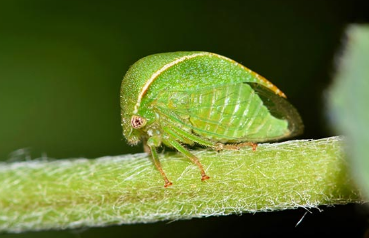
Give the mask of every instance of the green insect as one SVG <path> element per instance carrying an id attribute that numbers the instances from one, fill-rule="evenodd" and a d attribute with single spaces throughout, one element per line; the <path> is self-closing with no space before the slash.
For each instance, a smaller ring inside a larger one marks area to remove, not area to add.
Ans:
<path id="1" fill-rule="evenodd" d="M 206 52 L 174 52 L 151 55 L 140 60 L 130 67 L 122 82 L 121 89 L 121 110 L 123 133 L 129 144 L 134 145 L 143 140 L 145 146 L 151 153 L 155 165 L 161 174 L 165 182 L 165 187 L 172 185 L 161 167 L 157 150 L 162 144 L 176 149 L 199 167 L 203 181 L 209 179 L 199 159 L 183 146 L 197 144 L 218 150 L 227 149 L 236 149 L 246 145 L 252 145 L 254 150 L 257 142 L 274 141 L 302 134 L 303 126 L 300 116 L 294 107 L 285 99 L 285 95 L 275 86 L 266 79 L 240 64 L 228 58 L 217 54 Z"/>

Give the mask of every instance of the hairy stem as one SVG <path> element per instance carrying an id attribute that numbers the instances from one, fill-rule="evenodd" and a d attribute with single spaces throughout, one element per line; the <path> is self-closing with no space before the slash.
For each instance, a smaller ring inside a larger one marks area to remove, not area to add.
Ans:
<path id="1" fill-rule="evenodd" d="M 353 184 L 342 150 L 343 140 L 338 137 L 316 140 L 305 140 L 268 144 L 260 144 L 255 151 L 247 147 L 237 151 L 225 151 L 217 152 L 205 149 L 192 152 L 199 157 L 210 179 L 202 182 L 198 167 L 177 153 L 167 153 L 160 155 L 161 163 L 173 186 L 165 189 L 162 177 L 146 154 L 106 157 L 95 159 L 74 159 L 51 161 L 31 161 L 0 164 L 0 231 L 20 232 L 28 230 L 59 229 L 129 223 L 152 222 L 164 220 L 175 220 L 206 216 L 222 215 L 245 212 L 272 211 L 302 207 L 309 208 L 325 205 L 342 204 L 362 201 L 360 194 Z"/>

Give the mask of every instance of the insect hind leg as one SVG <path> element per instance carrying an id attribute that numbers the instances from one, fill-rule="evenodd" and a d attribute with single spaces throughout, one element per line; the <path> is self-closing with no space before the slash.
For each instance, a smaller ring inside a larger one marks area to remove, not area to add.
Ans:
<path id="1" fill-rule="evenodd" d="M 215 150 L 218 152 L 222 150 L 238 150 L 243 147 L 250 146 L 251 146 L 253 151 L 256 151 L 256 149 L 258 145 L 257 143 L 249 142 L 242 142 L 244 143 L 226 144 L 219 143 L 215 145 Z"/>

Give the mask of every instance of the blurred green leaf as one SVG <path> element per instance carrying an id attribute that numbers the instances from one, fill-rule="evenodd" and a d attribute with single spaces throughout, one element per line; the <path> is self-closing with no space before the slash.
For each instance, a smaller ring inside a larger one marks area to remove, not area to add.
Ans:
<path id="1" fill-rule="evenodd" d="M 369 25 L 352 25 L 347 30 L 347 41 L 346 48 L 342 57 L 339 62 L 339 66 L 333 87 L 331 89 L 329 97 L 330 110 L 332 121 L 339 132 L 347 136 L 347 151 L 353 166 L 353 173 L 356 177 L 358 182 L 366 192 L 366 195 L 369 196 L 369 105 Z"/>

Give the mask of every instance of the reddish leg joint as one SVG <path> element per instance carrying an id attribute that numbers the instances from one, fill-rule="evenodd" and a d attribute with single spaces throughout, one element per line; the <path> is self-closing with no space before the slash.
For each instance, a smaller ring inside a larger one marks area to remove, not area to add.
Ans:
<path id="1" fill-rule="evenodd" d="M 204 181 L 210 179 L 210 177 L 205 174 L 203 175 L 202 176 L 201 180 Z"/>
<path id="2" fill-rule="evenodd" d="M 171 183 L 168 179 L 163 179 L 165 180 L 165 184 L 164 187 L 168 187 L 172 185 L 172 181 Z"/>

